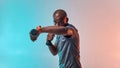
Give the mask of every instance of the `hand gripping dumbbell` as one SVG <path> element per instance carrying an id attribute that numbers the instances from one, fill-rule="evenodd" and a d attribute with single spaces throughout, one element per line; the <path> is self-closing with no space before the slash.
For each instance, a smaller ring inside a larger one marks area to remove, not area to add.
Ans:
<path id="1" fill-rule="evenodd" d="M 29 34 L 30 34 L 30 39 L 33 41 L 35 41 L 39 35 L 38 30 L 34 29 L 32 29 Z"/>

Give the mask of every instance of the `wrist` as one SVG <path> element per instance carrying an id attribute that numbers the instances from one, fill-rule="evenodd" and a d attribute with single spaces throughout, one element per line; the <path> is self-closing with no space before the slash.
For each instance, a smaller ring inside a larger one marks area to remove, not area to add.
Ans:
<path id="1" fill-rule="evenodd" d="M 47 46 L 53 46 L 52 42 L 49 40 L 47 40 L 46 43 Z"/>
<path id="2" fill-rule="evenodd" d="M 38 34 L 42 33 L 42 29 L 41 26 L 39 26 L 35 29 L 38 31 Z"/>

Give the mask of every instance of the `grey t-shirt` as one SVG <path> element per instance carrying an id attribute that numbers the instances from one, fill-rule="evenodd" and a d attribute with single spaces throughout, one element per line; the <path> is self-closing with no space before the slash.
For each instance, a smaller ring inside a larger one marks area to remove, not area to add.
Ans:
<path id="1" fill-rule="evenodd" d="M 79 49 L 79 35 L 77 30 L 73 25 L 69 24 L 65 27 L 67 28 L 71 28 L 75 31 L 72 33 L 74 33 L 71 37 L 67 37 L 62 35 L 57 35 L 56 40 L 56 42 L 55 42 L 57 45 L 58 50 L 59 62 L 59 68 L 81 68 L 80 60 Z"/>

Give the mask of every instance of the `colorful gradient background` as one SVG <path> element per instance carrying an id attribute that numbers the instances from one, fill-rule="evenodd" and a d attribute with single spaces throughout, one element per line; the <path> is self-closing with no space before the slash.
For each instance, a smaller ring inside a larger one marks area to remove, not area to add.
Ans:
<path id="1" fill-rule="evenodd" d="M 47 34 L 41 34 L 38 39 L 37 41 L 33 42 L 30 40 L 29 35 L 29 31 L 39 25 L 43 26 L 52 25 L 53 25 L 53 20 L 52 15 L 55 10 L 60 8 L 65 10 L 68 14 L 69 19 L 69 23 L 73 24 L 74 25 L 78 28 L 80 36 L 80 49 L 81 61 L 83 68 L 120 68 L 120 0 L 0 0 L 0 68 L 58 68 L 58 57 L 56 56 L 52 56 L 48 49 L 49 48 L 45 45 L 46 35 Z"/>

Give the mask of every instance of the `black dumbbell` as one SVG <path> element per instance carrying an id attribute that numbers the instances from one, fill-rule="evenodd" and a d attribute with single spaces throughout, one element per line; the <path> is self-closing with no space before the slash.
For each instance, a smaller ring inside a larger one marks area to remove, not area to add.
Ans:
<path id="1" fill-rule="evenodd" d="M 32 41 L 35 41 L 37 38 L 39 34 L 37 30 L 36 29 L 32 29 L 29 34 L 30 34 L 30 37 Z"/>

